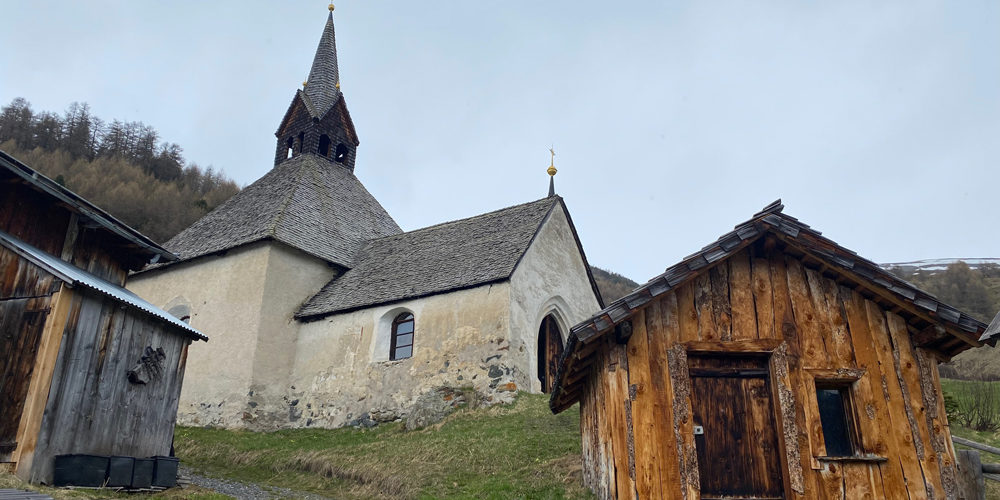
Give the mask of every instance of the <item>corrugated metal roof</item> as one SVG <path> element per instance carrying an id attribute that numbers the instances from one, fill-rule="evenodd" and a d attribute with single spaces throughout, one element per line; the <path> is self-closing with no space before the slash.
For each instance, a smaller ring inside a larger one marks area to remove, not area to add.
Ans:
<path id="1" fill-rule="evenodd" d="M 69 263 L 36 248 L 0 230 L 0 245 L 6 247 L 37 265 L 72 286 L 82 286 L 86 287 L 130 305 L 180 328 L 198 339 L 207 341 L 208 337 L 177 318 L 157 307 L 131 292 L 119 286 L 91 274 Z"/>

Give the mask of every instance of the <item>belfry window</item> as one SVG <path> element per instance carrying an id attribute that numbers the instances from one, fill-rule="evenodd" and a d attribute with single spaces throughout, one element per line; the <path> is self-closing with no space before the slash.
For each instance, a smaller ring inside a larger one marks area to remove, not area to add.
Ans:
<path id="1" fill-rule="evenodd" d="M 287 151 L 286 152 L 286 158 L 290 158 L 293 156 L 294 150 L 294 141 L 293 137 L 288 137 L 286 144 Z"/>
<path id="2" fill-rule="evenodd" d="M 305 136 L 304 132 L 300 132 L 298 136 L 298 150 L 300 153 L 303 152 Z"/>
<path id="3" fill-rule="evenodd" d="M 412 356 L 414 331 L 414 317 L 412 313 L 405 312 L 400 314 L 393 320 L 391 333 L 390 354 L 389 360 L 398 360 L 408 358 Z"/>
<path id="4" fill-rule="evenodd" d="M 347 153 L 348 155 L 348 150 L 346 146 L 342 143 L 337 145 L 334 158 L 337 163 L 343 163 L 346 159 Z"/>
<path id="5" fill-rule="evenodd" d="M 317 153 L 324 157 L 328 156 L 330 151 L 331 141 L 328 135 L 324 134 L 320 137 Z"/>

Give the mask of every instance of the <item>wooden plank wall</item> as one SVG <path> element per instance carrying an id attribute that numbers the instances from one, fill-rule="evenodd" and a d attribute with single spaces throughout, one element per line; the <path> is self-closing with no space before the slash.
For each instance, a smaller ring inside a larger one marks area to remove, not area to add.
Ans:
<path id="1" fill-rule="evenodd" d="M 16 437 L 33 370 L 43 328 L 48 315 L 52 295 L 61 285 L 55 277 L 26 261 L 4 247 L 0 247 L 0 360 L 4 360 L 0 366 L 0 462 L 9 461 L 18 441 Z"/>
<path id="2" fill-rule="evenodd" d="M 691 398 L 686 356 L 688 349 L 771 350 L 770 373 L 779 436 L 786 498 L 955 498 L 954 456 L 940 390 L 935 354 L 913 346 L 904 319 L 781 252 L 753 248 L 737 254 L 684 285 L 651 302 L 632 318 L 633 332 L 626 346 L 615 344 L 612 335 L 606 335 L 580 401 L 585 483 L 601 498 L 699 499 L 699 483 L 691 416 Z M 864 452 L 887 460 L 843 462 L 816 459 L 826 454 L 815 398 L 815 379 L 859 377 L 851 390 Z"/>
<path id="3" fill-rule="evenodd" d="M 51 483 L 53 456 L 69 453 L 85 453 L 144 457 L 169 453 L 189 340 L 176 329 L 153 317 L 100 295 L 81 290 L 74 295 L 56 364 L 31 469 L 31 481 Z M 147 346 L 163 349 L 166 354 L 161 375 L 146 384 L 133 384 L 128 379 L 127 372 L 138 364 Z"/>
<path id="4" fill-rule="evenodd" d="M 122 247 L 124 240 L 103 229 L 89 227 L 76 217 L 64 206 L 13 179 L 6 175 L 0 178 L 0 229 L 51 255 L 63 258 L 76 266 L 113 283 L 124 286 L 129 268 L 140 269 L 145 261 L 141 256 Z"/>

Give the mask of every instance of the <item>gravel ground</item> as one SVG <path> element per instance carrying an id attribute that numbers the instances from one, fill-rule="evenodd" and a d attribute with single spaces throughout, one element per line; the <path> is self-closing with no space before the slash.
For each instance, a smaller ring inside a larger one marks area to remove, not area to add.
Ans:
<path id="1" fill-rule="evenodd" d="M 245 483 L 232 480 L 213 478 L 201 475 L 188 468 L 181 466 L 180 471 L 180 476 L 196 485 L 213 490 L 219 493 L 231 496 L 241 500 L 301 499 L 306 500 L 330 500 L 329 498 L 309 493 L 295 491 L 290 489 L 259 485 L 252 483 Z"/>

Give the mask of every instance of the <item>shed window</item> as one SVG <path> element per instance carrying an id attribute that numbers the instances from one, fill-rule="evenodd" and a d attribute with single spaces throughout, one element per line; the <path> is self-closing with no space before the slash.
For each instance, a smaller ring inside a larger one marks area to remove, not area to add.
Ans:
<path id="1" fill-rule="evenodd" d="M 827 456 L 836 457 L 853 456 L 857 454 L 859 441 L 849 383 L 837 382 L 817 381 L 816 386 L 817 400 Z"/>
<path id="2" fill-rule="evenodd" d="M 414 316 L 410 313 L 402 313 L 393 320 L 390 350 L 390 360 L 398 360 L 412 357 L 414 329 Z"/>

